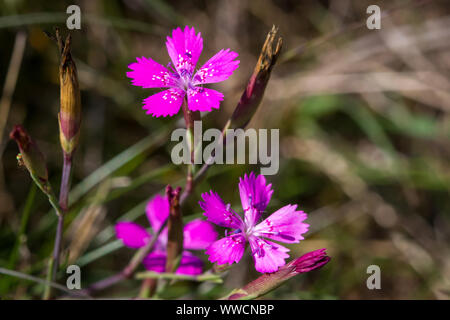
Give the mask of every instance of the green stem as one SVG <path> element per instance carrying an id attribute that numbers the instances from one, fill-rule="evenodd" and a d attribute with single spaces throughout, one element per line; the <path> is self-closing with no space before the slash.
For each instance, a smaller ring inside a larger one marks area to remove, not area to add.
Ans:
<path id="1" fill-rule="evenodd" d="M 53 261 L 51 270 L 49 269 L 51 275 L 50 278 L 51 281 L 55 281 L 57 272 L 59 267 L 61 249 L 61 245 L 63 236 L 64 222 L 64 215 L 68 208 L 68 200 L 70 184 L 70 179 L 71 167 L 72 163 L 71 156 L 64 154 L 64 158 L 62 174 L 60 190 L 60 195 L 58 203 L 56 197 L 52 194 L 49 198 L 52 205 L 55 209 L 59 207 L 57 227 L 56 231 L 54 245 L 52 260 Z M 52 297 L 51 296 L 51 288 L 49 286 L 48 298 Z"/>
<path id="2" fill-rule="evenodd" d="M 49 300 L 51 296 L 51 285 L 50 285 L 52 281 L 52 273 L 54 262 L 54 261 L 53 257 L 51 257 L 48 263 L 47 274 L 46 278 L 44 291 L 43 298 L 45 300 Z"/>
<path id="3" fill-rule="evenodd" d="M 218 275 L 207 273 L 195 276 L 181 274 L 167 273 L 158 273 L 150 271 L 145 272 L 136 273 L 136 279 L 142 280 L 143 279 L 154 279 L 177 280 L 186 280 L 200 282 L 205 282 L 207 281 L 217 283 L 223 283 L 222 278 Z"/>
<path id="4" fill-rule="evenodd" d="M 59 255 L 63 222 L 63 212 L 59 205 L 59 203 L 54 194 L 50 184 L 48 181 L 43 181 L 37 176 L 30 172 L 31 177 L 38 187 L 47 195 L 49 202 L 54 209 L 58 218 L 58 224 L 56 233 L 55 244 L 53 255 L 49 263 L 46 285 L 44 291 L 44 299 L 49 299 L 51 295 L 51 288 L 50 284 L 54 279 L 56 269 L 55 266 L 59 260 Z"/>

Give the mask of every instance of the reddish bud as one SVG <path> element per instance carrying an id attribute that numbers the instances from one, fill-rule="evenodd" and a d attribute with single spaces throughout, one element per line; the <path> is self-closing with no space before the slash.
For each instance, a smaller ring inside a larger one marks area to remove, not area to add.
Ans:
<path id="1" fill-rule="evenodd" d="M 326 248 L 310 252 L 289 263 L 295 266 L 295 273 L 305 273 L 321 267 L 330 261 L 330 257 L 326 255 Z"/>
<path id="2" fill-rule="evenodd" d="M 254 299 L 263 295 L 276 288 L 281 285 L 289 279 L 299 274 L 304 273 L 320 268 L 329 262 L 331 258 L 326 253 L 326 249 L 322 249 L 310 252 L 298 258 L 279 268 L 279 270 L 273 273 L 267 273 L 261 276 L 240 289 L 234 290 L 228 298 L 229 300 L 244 299 Z"/>
<path id="3" fill-rule="evenodd" d="M 18 158 L 23 165 L 25 166 L 32 176 L 32 177 L 37 179 L 41 186 L 48 184 L 48 173 L 44 156 L 39 149 L 37 145 L 34 141 L 29 135 L 26 131 L 23 126 L 19 125 L 15 125 L 13 129 L 10 133 L 10 138 L 15 140 L 19 148 L 21 154 Z"/>

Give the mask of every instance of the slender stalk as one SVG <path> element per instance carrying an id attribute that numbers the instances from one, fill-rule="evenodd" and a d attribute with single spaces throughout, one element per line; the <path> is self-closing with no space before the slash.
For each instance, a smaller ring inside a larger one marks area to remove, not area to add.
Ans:
<path id="1" fill-rule="evenodd" d="M 60 188 L 59 201 L 58 205 L 60 209 L 57 213 L 58 219 L 53 251 L 51 262 L 49 265 L 49 271 L 50 277 L 48 277 L 48 280 L 54 282 L 56 278 L 57 270 L 58 272 L 60 258 L 62 238 L 64 226 L 64 216 L 67 211 L 68 207 L 68 199 L 70 184 L 70 177 L 71 167 L 72 161 L 70 156 L 64 154 L 64 160 L 63 164 L 61 184 Z M 47 285 L 46 291 L 44 295 L 46 300 L 51 297 L 51 287 Z M 55 202 L 57 200 L 52 198 L 51 202 Z M 52 204 L 55 208 L 57 206 Z"/>
<path id="2" fill-rule="evenodd" d="M 157 284 L 157 279 L 147 278 L 142 281 L 142 283 L 139 294 L 139 298 L 149 298 L 153 296 L 156 290 Z"/>
<path id="3" fill-rule="evenodd" d="M 51 287 L 52 289 L 51 285 L 52 279 L 51 280 L 54 263 L 54 258 L 52 257 L 48 260 L 47 273 L 44 290 L 43 297 L 44 300 L 49 300 L 51 297 L 52 292 Z"/>
<path id="4" fill-rule="evenodd" d="M 191 194 L 194 189 L 195 185 L 198 184 L 205 175 L 211 164 L 213 164 L 216 156 L 214 152 L 203 165 L 196 173 L 195 176 L 187 176 L 186 186 L 183 192 L 180 197 L 180 204 L 183 204 L 188 198 Z M 228 120 L 226 124 L 222 130 L 220 141 L 221 147 L 226 145 L 226 136 L 225 134 L 227 129 L 229 129 L 231 124 L 231 120 Z"/>
<path id="5" fill-rule="evenodd" d="M 72 157 L 66 154 L 65 153 L 64 158 L 61 183 L 60 188 L 59 200 L 59 204 L 63 211 L 66 212 L 68 208 L 68 200 L 70 184 L 70 176 L 72 164 Z"/>
<path id="6" fill-rule="evenodd" d="M 169 273 L 160 273 L 149 271 L 140 273 L 136 274 L 136 279 L 157 279 L 180 280 L 188 280 L 192 281 L 203 282 L 207 281 L 217 283 L 223 283 L 221 276 L 219 275 L 208 273 L 203 274 L 194 276 L 192 275 L 179 274 Z"/>
<path id="7" fill-rule="evenodd" d="M 182 109 L 185 121 L 187 131 L 189 140 L 190 162 L 188 166 L 186 181 L 186 186 L 185 184 L 184 192 L 190 194 L 193 188 L 193 177 L 194 169 L 195 151 L 196 145 L 195 147 L 194 130 L 194 121 L 200 121 L 200 113 L 189 110 L 188 105 L 187 98 L 185 98 L 183 102 Z"/>
<path id="8" fill-rule="evenodd" d="M 52 281 L 55 281 L 57 271 L 59 267 L 60 254 L 64 222 L 64 216 L 68 209 L 68 200 L 70 184 L 70 174 L 71 170 L 72 162 L 71 156 L 65 154 L 64 158 L 60 190 L 59 199 L 59 205 L 62 211 L 62 215 L 58 215 L 58 222 L 56 231 L 54 248 L 53 253 L 53 257 L 54 263 L 52 271 Z"/>
<path id="9" fill-rule="evenodd" d="M 53 252 L 53 261 L 54 261 L 51 274 L 52 274 L 51 279 L 53 282 L 56 278 L 56 274 L 59 267 L 59 263 L 61 247 L 63 228 L 64 220 L 64 216 L 59 214 L 58 218 L 57 227 L 55 235 L 54 247 Z"/>
<path id="10" fill-rule="evenodd" d="M 63 220 L 63 212 L 59 205 L 57 200 L 52 191 L 47 194 L 50 203 L 55 210 L 58 218 L 58 224 L 55 237 L 54 247 L 53 254 L 49 261 L 47 272 L 47 278 L 46 285 L 44 290 L 43 299 L 47 300 L 51 298 L 51 282 L 55 282 L 54 281 L 56 274 L 57 266 L 56 262 L 55 257 L 59 260 L 59 253 L 60 249 L 61 239 Z"/>

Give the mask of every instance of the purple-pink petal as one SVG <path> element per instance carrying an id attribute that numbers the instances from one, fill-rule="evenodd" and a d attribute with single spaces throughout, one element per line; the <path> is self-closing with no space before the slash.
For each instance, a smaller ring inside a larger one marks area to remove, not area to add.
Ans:
<path id="1" fill-rule="evenodd" d="M 217 238 L 217 233 L 214 228 L 211 224 L 205 221 L 197 219 L 187 223 L 184 227 L 184 242 L 183 246 L 185 249 L 198 250 L 203 250 L 213 243 Z"/>
<path id="2" fill-rule="evenodd" d="M 161 226 L 169 216 L 169 212 L 170 208 L 169 202 L 166 196 L 156 195 L 149 201 L 146 207 L 146 215 L 152 228 L 154 232 L 157 232 Z"/>
<path id="3" fill-rule="evenodd" d="M 215 242 L 209 246 L 205 253 L 209 256 L 208 260 L 213 263 L 216 262 L 220 265 L 225 264 L 230 264 L 236 263 L 240 261 L 245 250 L 245 245 L 246 241 L 244 236 L 241 234 L 236 234 L 231 236 L 225 237 Z"/>
<path id="4" fill-rule="evenodd" d="M 144 266 L 147 270 L 156 272 L 161 273 L 165 271 L 166 257 L 166 253 L 162 251 L 156 251 L 149 253 L 143 260 L 143 264 Z"/>
<path id="5" fill-rule="evenodd" d="M 146 230 L 146 229 L 139 225 L 132 222 L 120 222 L 115 225 L 115 229 L 117 238 L 121 239 L 125 246 L 136 249 L 145 246 L 150 239 L 151 238 L 150 234 Z"/>
<path id="6" fill-rule="evenodd" d="M 223 94 L 215 90 L 206 88 L 198 87 L 193 87 L 192 89 L 188 89 L 187 94 L 188 106 L 191 111 L 210 111 L 213 109 L 219 109 L 220 103 L 223 99 Z"/>
<path id="7" fill-rule="evenodd" d="M 185 94 L 183 90 L 176 88 L 171 88 L 150 96 L 143 100 L 143 108 L 147 114 L 151 114 L 152 116 L 157 117 L 163 116 L 164 117 L 168 116 L 172 116 L 178 113 L 183 102 Z"/>
<path id="8" fill-rule="evenodd" d="M 200 207 L 204 210 L 204 214 L 207 218 L 207 220 L 219 226 L 231 228 L 238 229 L 243 227 L 243 223 L 241 218 L 231 209 L 229 205 L 225 205 L 225 204 L 218 194 L 211 190 L 210 193 L 203 193 L 202 196 L 203 201 L 199 201 Z"/>
<path id="9" fill-rule="evenodd" d="M 206 62 L 196 73 L 193 78 L 194 84 L 198 84 L 215 83 L 223 81 L 227 79 L 234 71 L 239 65 L 239 61 L 234 59 L 239 55 L 235 52 L 229 50 L 231 49 L 222 49 Z"/>
<path id="10" fill-rule="evenodd" d="M 183 31 L 179 28 L 173 30 L 172 37 L 167 37 L 166 47 L 169 55 L 178 73 L 183 77 L 186 72 L 191 75 L 192 75 L 203 48 L 203 40 L 200 33 L 196 34 L 194 27 L 190 28 L 186 26 Z"/>
<path id="11" fill-rule="evenodd" d="M 270 201 L 273 191 L 271 187 L 271 184 L 267 184 L 264 176 L 262 175 L 255 176 L 255 175 L 252 171 L 249 175 L 245 174 L 244 178 L 240 178 L 239 189 L 242 206 L 244 210 L 245 214 L 245 221 L 248 226 L 252 226 L 256 224 L 260 217 L 261 212 L 265 210 L 267 206 Z M 251 210 L 251 208 L 255 208 L 257 210 Z"/>
<path id="12" fill-rule="evenodd" d="M 177 85 L 177 79 L 174 74 L 170 72 L 163 66 L 150 58 L 143 57 L 141 58 L 137 57 L 137 62 L 133 63 L 128 66 L 132 71 L 127 72 L 126 76 L 132 79 L 132 84 L 136 86 L 140 86 L 144 88 L 149 88 L 172 87 Z"/>
<path id="13" fill-rule="evenodd" d="M 254 229 L 254 235 L 260 236 L 287 243 L 296 243 L 305 238 L 301 235 L 308 232 L 309 224 L 302 222 L 307 218 L 307 214 L 302 211 L 296 211 L 297 205 L 286 205 L 275 212 L 259 224 Z"/>
<path id="14" fill-rule="evenodd" d="M 203 263 L 201 260 L 190 253 L 186 251 L 184 251 L 179 266 L 176 272 L 178 274 L 196 275 L 202 273 Z M 161 251 L 151 252 L 144 258 L 143 262 L 144 266 L 147 270 L 156 272 L 160 273 L 165 272 L 165 266 L 167 257 L 166 253 Z"/>
<path id="15" fill-rule="evenodd" d="M 286 253 L 290 250 L 276 243 L 263 239 L 253 236 L 249 236 L 249 241 L 251 249 L 255 264 L 255 268 L 258 272 L 265 273 L 271 273 L 277 271 L 279 267 L 285 265 L 285 259 L 290 256 Z"/>
<path id="16" fill-rule="evenodd" d="M 203 266 L 203 262 L 202 260 L 186 251 L 185 253 L 184 251 L 182 258 L 180 262 L 180 265 L 177 270 L 176 273 L 180 274 L 193 275 L 197 275 L 202 273 Z"/>

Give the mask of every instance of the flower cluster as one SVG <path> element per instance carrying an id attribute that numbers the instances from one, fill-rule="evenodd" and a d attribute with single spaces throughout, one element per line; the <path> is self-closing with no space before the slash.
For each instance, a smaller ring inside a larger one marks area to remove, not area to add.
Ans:
<path id="1" fill-rule="evenodd" d="M 298 211 L 296 205 L 287 205 L 281 208 L 262 221 L 258 223 L 270 200 L 273 193 L 271 184 L 267 184 L 264 176 L 252 173 L 241 178 L 239 184 L 240 195 L 244 214 L 244 218 L 237 214 L 230 206 L 225 204 L 218 194 L 212 191 L 202 194 L 203 201 L 199 202 L 208 221 L 222 227 L 232 228 L 232 232 L 221 239 L 217 240 L 217 233 L 209 222 L 197 219 L 185 225 L 184 232 L 183 254 L 177 273 L 190 274 L 199 274 L 202 270 L 202 261 L 187 250 L 201 250 L 205 249 L 210 261 L 220 264 L 232 264 L 241 260 L 248 241 L 254 259 L 256 270 L 262 273 L 269 273 L 277 271 L 279 267 L 285 265 L 285 259 L 289 257 L 287 248 L 267 239 L 288 243 L 296 243 L 303 239 L 303 235 L 308 229 L 309 225 L 303 222 L 307 216 L 303 211 Z M 146 229 L 132 222 L 121 222 L 116 225 L 117 236 L 127 246 L 135 249 L 145 246 L 151 238 L 151 234 Z M 146 210 L 147 217 L 154 232 L 160 228 L 169 215 L 169 203 L 166 197 L 157 196 L 148 203 Z M 167 227 L 161 233 L 158 239 L 154 250 L 143 261 L 145 267 L 149 270 L 160 272 L 164 272 L 166 259 Z"/>
<path id="2" fill-rule="evenodd" d="M 279 271 L 278 275 L 285 274 L 290 276 L 320 267 L 329 261 L 324 250 L 308 254 L 286 265 L 289 249 L 276 242 L 298 243 L 308 230 L 309 225 L 304 222 L 308 215 L 297 209 L 297 205 L 287 205 L 279 209 L 264 219 L 265 212 L 273 193 L 272 187 L 262 175 L 256 176 L 253 172 L 240 179 L 239 186 L 243 215 L 238 214 L 213 191 L 202 194 L 202 199 L 199 203 L 207 220 L 219 226 L 231 229 L 223 238 L 217 240 L 217 234 L 212 225 L 205 221 L 195 220 L 185 225 L 183 233 L 184 238 L 182 258 L 177 273 L 198 274 L 202 272 L 202 261 L 187 250 L 205 250 L 211 262 L 221 264 L 232 264 L 240 261 L 248 243 L 255 263 L 256 270 L 262 273 L 272 273 Z M 149 58 L 137 58 L 137 62 L 130 64 L 127 76 L 132 79 L 132 84 L 146 88 L 169 88 L 145 99 L 143 108 L 155 117 L 176 115 L 185 100 L 190 111 L 210 111 L 218 108 L 224 96 L 220 92 L 202 87 L 205 84 L 219 82 L 227 79 L 239 65 L 238 54 L 229 49 L 221 50 L 196 71 L 195 68 L 203 48 L 203 40 L 200 33 L 196 33 L 194 28 L 186 26 L 183 31 L 179 28 L 173 30 L 172 37 L 167 37 L 166 47 L 172 62 L 166 68 Z M 266 40 L 264 55 L 260 57 L 261 72 L 252 77 L 252 89 L 257 81 L 258 75 L 266 80 L 258 89 L 260 93 L 255 101 L 241 100 L 240 104 L 253 104 L 252 108 L 244 112 L 242 106 L 236 114 L 246 114 L 245 121 L 254 113 L 264 90 L 270 70 L 275 62 L 281 47 L 281 38 L 272 49 L 277 29 L 273 29 Z M 139 248 L 145 246 L 152 237 L 144 228 L 132 222 L 121 222 L 116 225 L 117 236 L 129 248 Z M 146 212 L 149 222 L 154 231 L 158 230 L 169 216 L 170 206 L 167 197 L 157 196 L 149 202 Z M 167 227 L 158 238 L 154 249 L 143 261 L 146 269 L 164 273 L 166 263 Z M 297 270 L 297 264 L 302 266 Z"/>

